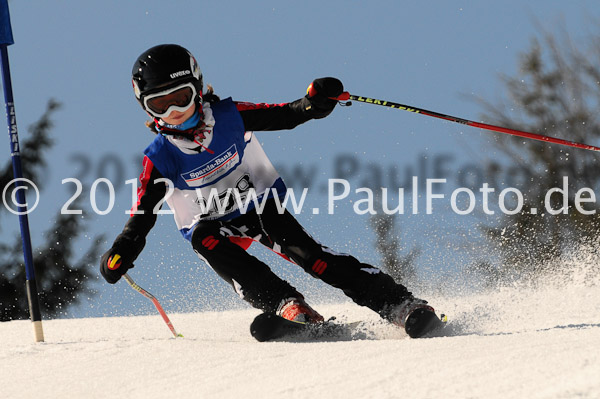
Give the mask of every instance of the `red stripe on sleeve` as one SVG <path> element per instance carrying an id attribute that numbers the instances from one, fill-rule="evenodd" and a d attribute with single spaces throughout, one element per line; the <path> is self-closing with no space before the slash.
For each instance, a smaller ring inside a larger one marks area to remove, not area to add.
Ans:
<path id="1" fill-rule="evenodd" d="M 135 206 L 131 210 L 130 216 L 133 216 L 134 212 L 136 212 L 141 202 L 141 198 L 142 198 L 146 191 L 148 183 L 150 180 L 151 174 L 154 166 L 150 159 L 146 156 L 144 156 L 143 161 L 143 169 L 139 177 L 141 184 L 137 191 L 137 196 L 138 200 Z"/>
<path id="2" fill-rule="evenodd" d="M 262 103 L 254 104 L 256 103 L 244 102 L 235 102 L 238 111 L 243 111 L 261 109 L 271 108 L 275 107 L 279 107 L 287 105 L 289 103 L 272 104 Z"/>

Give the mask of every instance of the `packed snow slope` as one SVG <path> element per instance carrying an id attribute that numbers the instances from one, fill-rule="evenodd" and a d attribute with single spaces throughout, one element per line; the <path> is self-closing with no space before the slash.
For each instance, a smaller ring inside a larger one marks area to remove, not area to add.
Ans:
<path id="1" fill-rule="evenodd" d="M 587 278 L 579 282 L 570 279 L 536 288 L 513 287 L 485 294 L 446 298 L 429 298 L 431 303 L 449 315 L 448 337 L 412 340 L 396 328 L 379 321 L 373 313 L 350 303 L 317 306 L 324 315 L 366 320 L 362 340 L 341 339 L 325 342 L 255 342 L 249 333 L 249 324 L 257 313 L 254 309 L 169 315 L 175 327 L 185 336 L 175 340 L 159 315 L 146 316 L 48 320 L 44 322 L 46 343 L 32 343 L 32 327 L 29 321 L 0 322 L 0 398 L 7 398 L 387 398 L 600 398 L 600 285 L 586 283 Z"/>

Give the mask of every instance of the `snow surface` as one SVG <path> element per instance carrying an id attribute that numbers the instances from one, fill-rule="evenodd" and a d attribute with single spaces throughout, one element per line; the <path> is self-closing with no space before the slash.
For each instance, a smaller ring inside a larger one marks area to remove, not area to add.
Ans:
<path id="1" fill-rule="evenodd" d="M 351 303 L 322 305 L 317 307 L 325 316 L 342 315 L 348 320 L 365 320 L 366 339 L 323 342 L 289 342 L 257 343 L 249 334 L 249 325 L 257 310 L 239 310 L 169 315 L 175 327 L 185 337 L 174 339 L 159 315 L 147 316 L 44 320 L 45 343 L 33 344 L 31 322 L 25 321 L 0 323 L 0 398 L 361 398 L 600 398 L 600 285 L 564 279 L 542 288 L 506 288 L 492 293 L 448 298 L 428 298 L 437 309 L 442 309 L 449 315 L 451 336 L 417 340 L 409 338 L 398 329 L 380 321 L 374 313 Z"/>

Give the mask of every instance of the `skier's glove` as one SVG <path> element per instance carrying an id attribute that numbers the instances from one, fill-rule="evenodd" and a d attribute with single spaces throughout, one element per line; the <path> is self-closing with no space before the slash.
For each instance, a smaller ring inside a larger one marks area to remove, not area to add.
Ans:
<path id="1" fill-rule="evenodd" d="M 112 248 L 104 254 L 101 259 L 100 271 L 102 275 L 108 283 L 115 284 L 129 269 L 134 267 L 130 256 L 127 250 L 116 250 Z"/>
<path id="2" fill-rule="evenodd" d="M 317 78 L 309 85 L 306 96 L 312 107 L 312 111 L 315 115 L 314 118 L 317 119 L 322 118 L 330 114 L 333 110 L 338 101 L 330 98 L 336 98 L 341 95 L 344 91 L 342 82 L 339 79 L 331 77 Z"/>

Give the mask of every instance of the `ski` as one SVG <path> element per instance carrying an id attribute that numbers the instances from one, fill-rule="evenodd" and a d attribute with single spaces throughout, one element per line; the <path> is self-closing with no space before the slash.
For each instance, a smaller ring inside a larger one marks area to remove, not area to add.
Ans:
<path id="1" fill-rule="evenodd" d="M 260 342 L 270 341 L 280 339 L 311 340 L 328 339 L 352 339 L 358 327 L 363 322 L 341 323 L 333 322 L 332 320 L 318 323 L 308 323 L 291 321 L 271 313 L 262 313 L 255 318 L 250 327 L 251 335 Z"/>
<path id="2" fill-rule="evenodd" d="M 251 335 L 259 342 L 278 340 L 316 340 L 339 339 L 348 340 L 364 338 L 366 333 L 359 328 L 363 322 L 359 321 L 348 323 L 335 322 L 331 320 L 319 323 L 308 323 L 291 321 L 271 313 L 262 313 L 255 318 L 250 327 Z M 447 324 L 447 317 L 442 314 L 440 318 L 433 312 L 423 309 L 417 309 L 408 317 L 405 327 L 406 334 L 413 338 L 428 338 L 445 336 L 444 330 Z"/>

